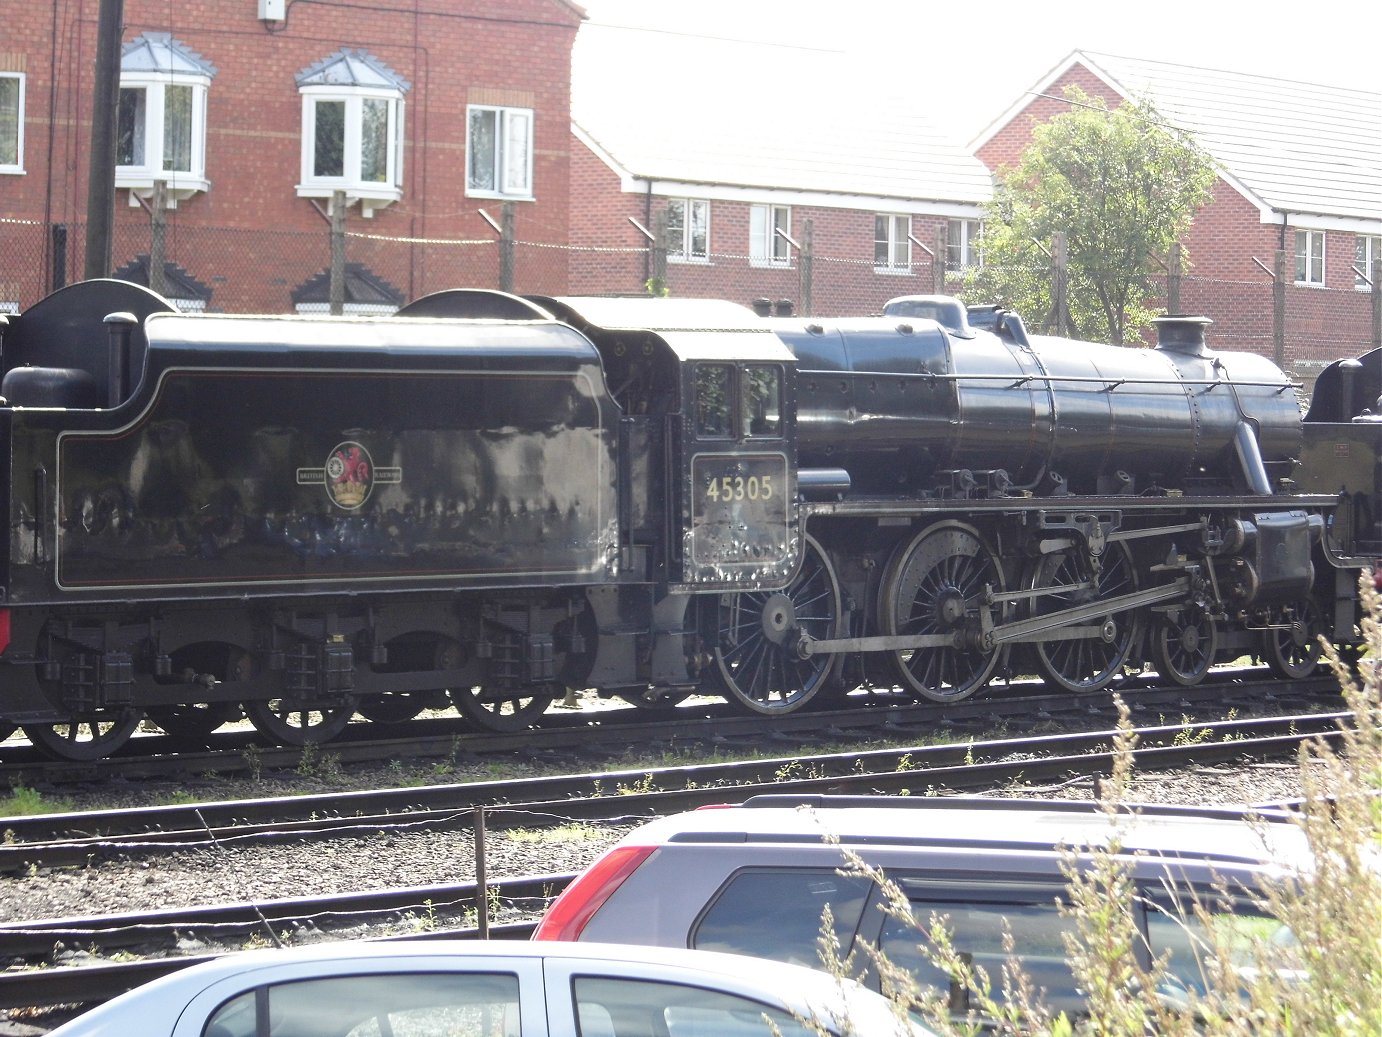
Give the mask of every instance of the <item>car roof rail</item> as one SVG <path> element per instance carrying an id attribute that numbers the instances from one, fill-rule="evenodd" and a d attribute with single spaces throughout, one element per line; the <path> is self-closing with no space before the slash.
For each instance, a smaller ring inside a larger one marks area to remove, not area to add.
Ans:
<path id="1" fill-rule="evenodd" d="M 965 795 L 953 796 L 925 796 L 769 793 L 756 795 L 740 804 L 747 808 L 789 808 L 807 807 L 824 810 L 859 808 L 879 809 L 930 810 L 955 808 L 1083 813 L 1097 812 L 1099 804 L 1093 800 L 1013 798 Z M 1292 816 L 1292 806 L 1283 804 L 1245 805 L 1200 805 L 1133 802 L 1119 805 L 1120 812 L 1155 817 L 1179 817 L 1236 821 L 1255 820 L 1289 823 Z"/>

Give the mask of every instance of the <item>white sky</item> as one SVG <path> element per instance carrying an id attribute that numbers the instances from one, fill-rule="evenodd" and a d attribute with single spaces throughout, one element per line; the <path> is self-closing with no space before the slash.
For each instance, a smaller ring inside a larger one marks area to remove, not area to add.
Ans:
<path id="1" fill-rule="evenodd" d="M 930 0 L 578 0 L 593 21 L 655 27 L 675 32 L 778 42 L 850 52 L 862 58 L 863 74 L 876 74 L 913 87 L 936 100 L 926 114 L 964 145 L 1045 73 L 1077 49 L 1379 92 L 1382 88 L 1382 1 L 1338 0 L 1303 7 L 1229 0 L 1161 0 L 1133 3 L 1123 0 Z"/>

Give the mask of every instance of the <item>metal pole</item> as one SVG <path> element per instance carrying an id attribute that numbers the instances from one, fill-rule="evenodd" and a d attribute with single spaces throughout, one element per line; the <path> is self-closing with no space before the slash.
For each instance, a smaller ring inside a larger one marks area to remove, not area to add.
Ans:
<path id="1" fill-rule="evenodd" d="M 330 314 L 336 316 L 342 315 L 345 301 L 345 273 L 346 257 L 345 250 L 346 196 L 345 191 L 335 191 L 332 198 L 330 241 L 330 259 L 329 302 Z"/>
<path id="2" fill-rule="evenodd" d="M 1273 359 L 1279 368 L 1284 365 L 1285 351 L 1285 336 L 1286 302 L 1285 292 L 1286 278 L 1286 253 L 1284 249 L 1277 249 L 1275 254 L 1273 296 Z"/>
<path id="3" fill-rule="evenodd" d="M 116 117 L 119 83 L 119 63 L 123 22 L 123 0 L 100 0 L 90 143 L 86 238 L 85 279 L 108 277 L 111 267 L 114 214 L 116 151 Z"/>
<path id="4" fill-rule="evenodd" d="M 166 181 L 159 180 L 154 183 L 153 196 L 151 202 L 151 239 L 148 286 L 150 290 L 161 296 L 166 295 L 166 278 L 165 273 L 166 251 L 166 209 L 167 187 Z"/>
<path id="5" fill-rule="evenodd" d="M 500 291 L 512 292 L 514 284 L 515 230 L 515 211 L 513 202 L 504 202 L 501 208 L 501 217 L 502 229 L 500 243 Z"/>

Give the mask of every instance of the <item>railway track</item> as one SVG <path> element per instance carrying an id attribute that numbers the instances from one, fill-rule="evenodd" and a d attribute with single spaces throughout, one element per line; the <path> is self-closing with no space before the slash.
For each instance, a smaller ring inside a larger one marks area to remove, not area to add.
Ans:
<path id="1" fill-rule="evenodd" d="M 47 867 L 90 860 L 93 852 L 160 853 L 242 839 L 264 840 L 322 838 L 389 825 L 475 826 L 477 810 L 484 810 L 484 825 L 498 827 L 515 820 L 529 827 L 545 816 L 555 821 L 625 819 L 671 812 L 768 790 L 803 792 L 917 791 L 919 778 L 927 789 L 974 790 L 1014 780 L 1057 780 L 1108 772 L 1112 731 L 1105 731 L 791 759 L 799 776 L 782 782 L 783 760 L 631 772 L 624 774 L 656 789 L 636 794 L 612 791 L 620 775 L 593 774 L 527 781 L 362 794 L 335 817 L 312 817 L 326 805 L 310 797 L 74 816 L 59 839 L 52 818 L 31 818 L 3 849 L 7 866 L 24 860 Z M 393 938 L 481 935 L 479 905 L 484 903 L 488 936 L 525 938 L 542 906 L 570 880 L 567 873 L 513 879 L 93 917 L 38 920 L 0 926 L 0 957 L 37 963 L 51 961 L 55 947 L 81 947 L 88 955 L 140 951 L 142 960 L 120 965 L 89 958 L 82 967 L 38 968 L 0 973 L 0 1009 L 98 1000 L 206 957 L 200 950 L 208 940 L 273 939 L 274 931 L 327 930 L 385 919 L 412 930 Z M 1140 729 L 1137 766 L 1141 771 L 1290 755 L 1304 737 L 1335 731 L 1342 714 L 1325 713 Z M 73 836 L 79 830 L 100 825 L 111 829 L 101 836 Z M 492 926 L 488 915 L 502 905 Z M 206 824 L 182 825 L 191 817 Z"/>
<path id="2" fill-rule="evenodd" d="M 662 717 L 632 706 L 577 712 L 548 711 L 540 726 L 513 733 L 475 732 L 455 718 L 421 719 L 401 725 L 355 724 L 330 744 L 306 749 L 264 746 L 250 730 L 229 730 L 212 735 L 209 746 L 191 746 L 165 735 L 149 734 L 134 737 L 120 754 L 92 762 L 54 761 L 16 739 L 0 748 L 0 783 L 9 786 L 173 779 L 190 774 L 229 776 L 296 769 L 307 755 L 327 756 L 343 767 L 406 759 L 425 760 L 465 758 L 591 756 L 627 750 L 628 745 L 761 744 L 768 741 L 887 736 L 990 729 L 999 722 L 1017 730 L 1062 717 L 1112 716 L 1111 695 L 1073 696 L 1063 691 L 1051 692 L 1034 680 L 992 686 L 984 695 L 951 704 L 921 703 L 891 689 L 852 695 L 839 708 L 770 717 L 744 715 L 723 702 L 705 701 L 679 707 Z M 1327 674 L 1288 684 L 1261 667 L 1218 669 L 1200 686 L 1160 685 L 1152 677 L 1133 675 L 1111 687 L 1136 710 L 1190 710 L 1208 706 L 1254 711 L 1265 701 L 1279 708 L 1297 702 L 1303 711 L 1337 693 L 1337 682 Z"/>
<path id="3" fill-rule="evenodd" d="M 1060 784 L 1109 772 L 1112 726 L 1082 732 L 814 755 L 800 753 L 743 762 L 596 772 L 509 781 L 53 815 L 7 819 L 0 851 L 0 876 L 40 868 L 85 867 L 108 857 L 139 858 L 183 850 L 357 836 L 363 832 L 523 827 L 578 821 L 635 820 L 767 791 L 908 793 L 989 789 L 1013 782 Z M 202 958 L 203 941 L 251 939 L 256 932 L 328 930 L 393 918 L 396 939 L 478 935 L 481 902 L 490 936 L 524 938 L 541 907 L 571 876 L 552 874 L 469 883 L 79 918 L 44 919 L 0 926 L 0 957 L 36 966 L 0 972 L 0 1009 L 97 1001 Z M 1141 772 L 1290 756 L 1305 736 L 1335 732 L 1343 714 L 1317 709 L 1330 699 L 1330 681 L 1323 679 L 1292 686 L 1289 701 L 1318 707 L 1312 711 L 1273 716 L 1159 725 L 1140 729 L 1136 765 Z M 855 708 L 820 717 L 778 718 L 770 724 L 776 736 L 811 741 L 827 729 L 834 735 L 886 731 L 890 741 L 906 743 L 909 735 L 933 736 L 940 723 L 933 708 Z M 1253 673 L 1238 673 L 1211 689 L 1135 687 L 1121 691 L 1143 715 L 1195 708 L 1201 692 L 1225 708 L 1262 700 L 1262 689 Z M 661 727 L 664 738 L 762 739 L 752 719 L 687 717 Z M 951 731 L 979 721 L 990 728 L 1009 702 L 1002 698 L 947 708 L 943 722 Z M 51 967 L 57 948 L 80 948 L 81 966 Z M 631 735 L 611 722 L 598 729 L 616 742 Z M 139 961 L 112 964 L 99 955 L 141 953 Z M 1031 718 L 1034 701 L 1030 696 L 1010 703 Z M 577 724 L 551 731 L 554 740 L 570 739 Z M 1051 706 L 1071 704 L 1069 696 L 1051 696 Z M 1085 721 L 1093 705 L 1075 702 Z"/>

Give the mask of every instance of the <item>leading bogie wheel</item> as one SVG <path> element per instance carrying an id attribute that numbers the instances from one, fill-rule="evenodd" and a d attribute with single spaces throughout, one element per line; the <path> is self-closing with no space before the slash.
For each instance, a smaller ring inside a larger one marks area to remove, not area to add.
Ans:
<path id="1" fill-rule="evenodd" d="M 69 761 L 90 762 L 110 755 L 125 745 L 137 729 L 142 719 L 142 714 L 137 711 L 104 711 L 93 715 L 56 722 L 23 724 L 23 731 L 33 745 L 52 758 Z"/>
<path id="2" fill-rule="evenodd" d="M 276 745 L 297 746 L 325 743 L 342 733 L 356 710 L 357 703 L 354 697 L 335 698 L 328 702 L 311 701 L 292 696 L 283 696 L 262 700 L 250 700 L 243 704 L 244 713 L 259 733 Z"/>
<path id="3" fill-rule="evenodd" d="M 1048 682 L 1073 693 L 1088 693 L 1104 688 L 1121 672 L 1135 644 L 1140 641 L 1141 613 L 1134 608 L 1073 624 L 1074 630 L 1055 630 L 1035 645 L 1039 668 Z M 1124 544 L 1114 544 L 1102 557 L 1099 575 L 1091 580 L 1089 565 L 1084 556 L 1071 551 L 1044 555 L 1034 569 L 1029 580 L 1031 588 L 1054 591 L 1033 600 L 1032 613 L 1037 616 L 1136 591 L 1138 584 L 1131 554 Z M 1082 637 L 1057 636 L 1080 631 Z"/>
<path id="4" fill-rule="evenodd" d="M 975 529 L 959 523 L 944 523 L 924 530 L 895 550 L 882 584 L 880 607 L 882 633 L 888 636 L 927 634 L 944 642 L 890 652 L 903 688 L 916 697 L 941 702 L 959 701 L 984 686 L 1001 660 L 1001 647 L 983 647 L 979 634 L 986 609 L 995 624 L 1000 620 L 996 609 L 986 601 L 986 591 L 1001 592 L 1005 584 L 999 560 Z"/>
<path id="5" fill-rule="evenodd" d="M 714 628 L 707 633 L 713 647 L 713 678 L 728 701 L 746 712 L 779 716 L 798 710 L 831 685 L 840 655 L 831 653 L 803 655 L 800 649 L 803 641 L 831 639 L 840 636 L 842 610 L 839 583 L 827 553 L 814 538 L 806 536 L 803 563 L 790 584 L 781 590 L 736 592 L 721 594 L 713 614 Z"/>
<path id="6" fill-rule="evenodd" d="M 1154 667 L 1160 675 L 1182 686 L 1195 686 L 1203 681 L 1214 661 L 1218 646 L 1218 632 L 1214 617 L 1199 606 L 1189 606 L 1176 611 L 1167 613 L 1159 618 L 1152 633 L 1151 644 Z"/>

